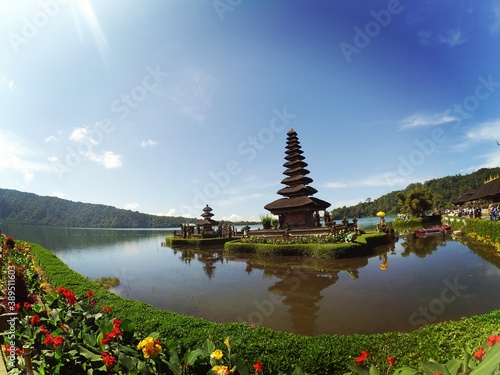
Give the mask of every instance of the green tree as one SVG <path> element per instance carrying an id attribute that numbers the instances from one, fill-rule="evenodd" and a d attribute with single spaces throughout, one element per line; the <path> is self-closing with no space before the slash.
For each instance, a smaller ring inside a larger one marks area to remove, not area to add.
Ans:
<path id="1" fill-rule="evenodd" d="M 431 191 L 426 188 L 422 186 L 415 186 L 407 192 L 401 191 L 396 194 L 399 201 L 398 204 L 402 207 L 404 211 L 410 213 L 414 217 L 422 217 L 425 212 L 433 208 L 435 200 L 435 196 Z"/>

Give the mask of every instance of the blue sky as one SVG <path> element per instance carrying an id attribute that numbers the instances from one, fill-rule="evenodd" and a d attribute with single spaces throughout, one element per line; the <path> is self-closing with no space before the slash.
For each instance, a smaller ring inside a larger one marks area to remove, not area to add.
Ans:
<path id="1" fill-rule="evenodd" d="M 500 4 L 492 0 L 362 1 L 277 0 L 147 1 L 38 0 L 0 3 L 0 187 L 84 202 L 104 204 L 152 214 L 199 217 L 206 203 L 213 207 L 214 219 L 252 220 L 267 212 L 262 207 L 280 197 L 287 130 L 296 129 L 318 197 L 331 203 L 331 209 L 375 198 L 413 183 L 500 165 L 500 101 Z"/>

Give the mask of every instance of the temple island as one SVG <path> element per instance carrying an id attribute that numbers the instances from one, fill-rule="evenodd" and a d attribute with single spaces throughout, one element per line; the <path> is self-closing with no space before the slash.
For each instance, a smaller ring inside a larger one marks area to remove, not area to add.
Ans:
<path id="1" fill-rule="evenodd" d="M 308 176 L 309 172 L 296 131 L 292 128 L 287 134 L 284 170 L 285 177 L 281 182 L 284 186 L 277 193 L 282 197 L 264 206 L 271 214 L 278 217 L 278 224 L 276 228 L 251 229 L 247 226 L 238 232 L 235 226 L 220 222 L 213 219 L 212 209 L 208 204 L 203 208 L 202 219 L 194 224 L 183 224 L 179 232 L 175 231 L 173 237 L 166 237 L 167 246 L 186 245 L 217 245 L 224 244 L 224 250 L 230 252 L 258 252 L 268 254 L 279 254 L 308 255 L 324 257 L 347 257 L 367 255 L 373 247 L 389 242 L 386 233 L 365 234 L 357 228 L 357 221 L 355 217 L 350 223 L 346 218 L 340 223 L 331 220 L 328 210 L 330 203 L 314 196 L 318 191 L 309 184 L 314 181 Z"/>
<path id="2" fill-rule="evenodd" d="M 283 174 L 287 176 L 280 182 L 285 186 L 276 193 L 283 196 L 263 207 L 277 217 L 279 224 L 277 229 L 262 229 L 249 231 L 248 236 L 306 236 L 337 233 L 341 231 L 354 231 L 358 225 L 355 217 L 352 222 L 346 220 L 338 224 L 330 219 L 330 215 L 327 209 L 331 204 L 321 199 L 312 196 L 318 191 L 309 185 L 313 180 L 307 176 L 310 172 L 307 166 L 296 131 L 292 128 L 287 134 L 285 163 L 282 165 L 286 168 Z"/>

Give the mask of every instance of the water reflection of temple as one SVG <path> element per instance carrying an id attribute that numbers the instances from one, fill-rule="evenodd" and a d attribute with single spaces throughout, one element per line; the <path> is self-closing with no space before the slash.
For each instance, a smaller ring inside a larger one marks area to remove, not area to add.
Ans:
<path id="1" fill-rule="evenodd" d="M 280 279 L 268 288 L 269 292 L 280 297 L 281 303 L 288 307 L 288 313 L 291 319 L 293 332 L 304 334 L 313 334 L 316 330 L 316 321 L 319 315 L 320 303 L 323 298 L 322 292 L 337 282 L 342 271 L 347 271 L 352 278 L 359 278 L 358 269 L 368 265 L 368 258 L 359 258 L 343 260 L 297 260 L 295 264 L 285 264 L 276 259 L 255 258 L 247 260 L 247 271 L 250 272 L 254 269 L 264 270 L 264 277 L 274 277 Z"/>
<path id="2" fill-rule="evenodd" d="M 202 251 L 195 249 L 188 248 L 178 249 L 173 249 L 174 254 L 181 253 L 180 258 L 183 262 L 190 265 L 192 260 L 197 260 L 203 264 L 203 269 L 208 278 L 213 279 L 217 263 L 224 263 L 223 251 L 218 247 L 217 249 L 211 250 L 204 248 L 204 250 Z"/>

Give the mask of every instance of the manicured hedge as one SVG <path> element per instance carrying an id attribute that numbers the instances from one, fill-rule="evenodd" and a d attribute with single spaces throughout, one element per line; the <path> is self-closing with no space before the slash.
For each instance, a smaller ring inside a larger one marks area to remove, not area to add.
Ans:
<path id="1" fill-rule="evenodd" d="M 466 219 L 466 235 L 474 239 L 496 247 L 498 249 L 500 249 L 500 222 L 487 220 L 470 219 Z"/>
<path id="2" fill-rule="evenodd" d="M 410 333 L 391 332 L 382 334 L 341 336 L 335 335 L 305 336 L 276 331 L 260 327 L 253 328 L 244 323 L 217 324 L 200 318 L 186 316 L 167 311 L 157 310 L 148 304 L 122 298 L 101 288 L 95 283 L 73 271 L 48 250 L 36 244 L 31 244 L 33 253 L 49 281 L 54 287 L 61 286 L 72 289 L 78 294 L 84 294 L 89 289 L 93 290 L 100 306 L 105 305 L 111 306 L 116 316 L 121 319 L 128 318 L 135 322 L 139 331 L 145 334 L 155 331 L 160 333 L 162 338 L 178 340 L 185 348 L 193 349 L 201 346 L 207 337 L 211 336 L 219 346 L 223 348 L 223 341 L 227 336 L 231 337 L 233 351 L 239 354 L 248 363 L 254 363 L 258 358 L 263 361 L 266 374 L 291 373 L 296 366 L 310 374 L 341 374 L 347 372 L 347 365 L 353 363 L 363 349 L 369 352 L 373 361 L 385 372 L 387 368 L 387 355 L 396 357 L 398 367 L 408 365 L 416 367 L 423 360 L 434 359 L 441 362 L 462 355 L 463 345 L 467 344 L 472 348 L 478 348 L 491 333 L 500 331 L 500 310 L 481 316 L 476 316 L 458 321 L 427 326 Z M 358 325 L 362 326 L 364 322 L 360 321 Z"/>
<path id="3" fill-rule="evenodd" d="M 227 238 L 188 238 L 170 237 L 166 237 L 166 245 L 170 247 L 175 246 L 194 246 L 198 247 L 205 246 L 211 246 L 222 245 L 231 240 Z"/>
<path id="4" fill-rule="evenodd" d="M 225 251 L 231 253 L 256 253 L 266 255 L 299 255 L 338 259 L 343 258 L 365 256 L 373 252 L 374 247 L 388 243 L 388 236 L 384 233 L 372 233 L 370 234 L 364 234 L 358 237 L 355 242 L 328 244 L 290 244 L 282 245 L 254 243 L 245 243 L 238 240 L 227 242 L 224 247 Z"/>

